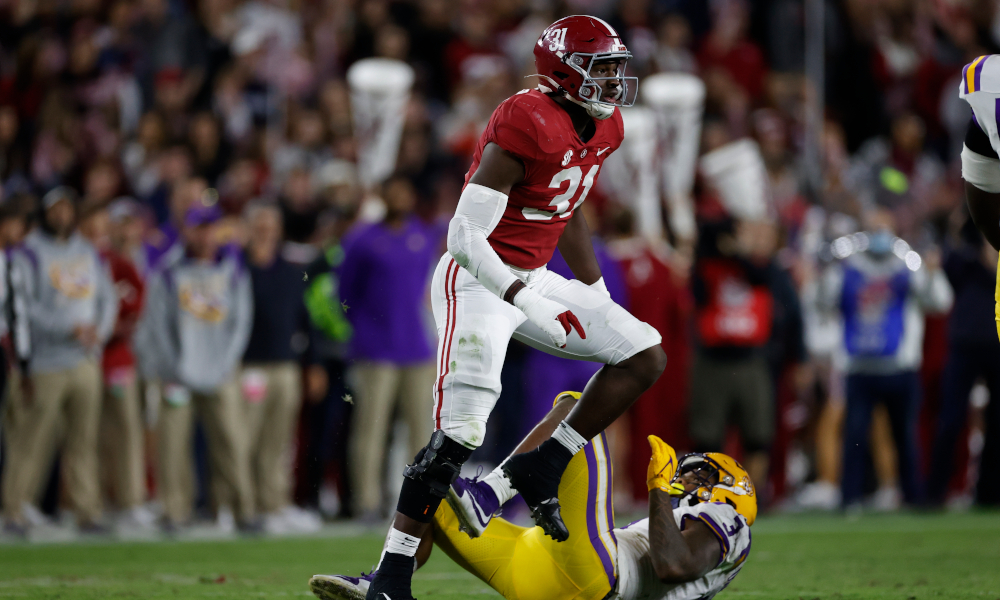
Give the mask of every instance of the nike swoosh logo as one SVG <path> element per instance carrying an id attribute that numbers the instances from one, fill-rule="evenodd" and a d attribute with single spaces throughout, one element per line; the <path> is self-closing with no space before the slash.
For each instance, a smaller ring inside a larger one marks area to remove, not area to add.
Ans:
<path id="1" fill-rule="evenodd" d="M 599 156 L 603 153 L 610 149 L 610 147 L 606 147 L 601 149 L 596 152 L 596 155 Z"/>
<path id="2" fill-rule="evenodd" d="M 479 521 L 482 526 L 485 527 L 488 525 L 488 521 L 483 518 L 481 511 L 475 498 L 472 494 L 469 494 L 469 499 L 472 506 L 474 510 L 475 515 Z M 462 490 L 458 497 L 464 496 L 467 490 Z"/>
<path id="3" fill-rule="evenodd" d="M 477 502 L 476 502 L 474 498 L 471 498 L 473 507 L 477 518 L 483 527 L 487 526 L 488 522 L 487 520 L 484 520 Z"/>

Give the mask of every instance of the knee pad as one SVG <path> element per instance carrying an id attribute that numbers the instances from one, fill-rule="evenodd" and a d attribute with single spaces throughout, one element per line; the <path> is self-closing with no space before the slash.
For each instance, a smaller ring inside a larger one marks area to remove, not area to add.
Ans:
<path id="1" fill-rule="evenodd" d="M 459 475 L 461 467 L 473 451 L 446 436 L 442 430 L 436 430 L 432 436 L 429 444 L 418 452 L 413 463 L 404 469 L 404 480 L 397 507 L 397 511 L 419 522 L 430 522 L 441 500 L 445 497 L 450 486 Z"/>
<path id="2" fill-rule="evenodd" d="M 440 498 L 444 498 L 449 487 L 459 475 L 461 467 L 473 451 L 446 436 L 442 430 L 437 430 L 433 434 L 429 443 L 417 456 L 413 464 L 407 466 L 404 472 L 404 477 L 412 480 L 419 481 L 429 487 L 432 494 Z"/>

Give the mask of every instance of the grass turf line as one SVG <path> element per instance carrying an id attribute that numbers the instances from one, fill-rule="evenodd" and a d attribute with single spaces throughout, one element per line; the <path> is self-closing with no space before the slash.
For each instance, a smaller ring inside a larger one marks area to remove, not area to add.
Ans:
<path id="1" fill-rule="evenodd" d="M 904 515 L 866 516 L 852 521 L 838 516 L 790 516 L 763 518 L 754 526 L 752 552 L 742 572 L 719 598 L 830 599 L 901 599 L 973 598 L 1000 599 L 1000 513 L 974 513 L 962 515 Z M 325 538 L 209 542 L 0 546 L 0 598 L 83 600 L 113 598 L 310 598 L 306 582 L 313 573 L 359 573 L 377 559 L 382 539 L 380 535 L 355 538 Z M 424 599 L 497 598 L 497 594 L 436 550 L 429 564 L 418 572 L 414 582 L 415 597 Z"/>

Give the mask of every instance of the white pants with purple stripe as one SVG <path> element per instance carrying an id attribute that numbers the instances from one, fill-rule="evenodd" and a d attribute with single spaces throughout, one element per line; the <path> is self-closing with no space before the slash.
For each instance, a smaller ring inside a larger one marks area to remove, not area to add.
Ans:
<path id="1" fill-rule="evenodd" d="M 651 326 L 640 321 L 605 295 L 576 280 L 569 280 L 542 267 L 531 271 L 512 271 L 532 289 L 547 298 L 562 304 L 575 314 L 583 326 L 587 337 L 582 340 L 575 331 L 570 332 L 565 348 L 556 348 L 547 335 L 527 320 L 522 312 L 490 292 L 446 253 L 439 262 L 432 280 L 431 299 L 438 336 L 437 359 L 437 376 L 434 386 L 433 426 L 470 448 L 477 448 L 484 439 L 487 420 L 501 392 L 500 377 L 509 341 L 512 337 L 542 351 L 561 357 L 614 365 L 661 342 L 661 337 Z"/>

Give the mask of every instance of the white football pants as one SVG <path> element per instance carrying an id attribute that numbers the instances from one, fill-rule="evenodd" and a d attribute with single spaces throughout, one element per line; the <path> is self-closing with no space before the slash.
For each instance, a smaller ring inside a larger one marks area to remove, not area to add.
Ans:
<path id="1" fill-rule="evenodd" d="M 566 348 L 557 348 L 545 333 L 528 321 L 520 310 L 488 291 L 446 252 L 437 265 L 431 284 L 432 307 L 438 335 L 437 372 L 433 393 L 434 399 L 433 416 L 435 429 L 443 429 L 448 436 L 470 448 L 477 448 L 483 441 L 489 416 L 501 392 L 501 373 L 509 340 L 513 337 L 535 348 L 556 356 L 614 365 L 661 342 L 661 336 L 654 328 L 636 318 L 605 295 L 576 280 L 569 280 L 542 267 L 531 271 L 511 270 L 530 288 L 547 298 L 562 304 L 575 314 L 585 330 L 586 339 L 582 339 L 574 329 L 568 334 Z"/>

